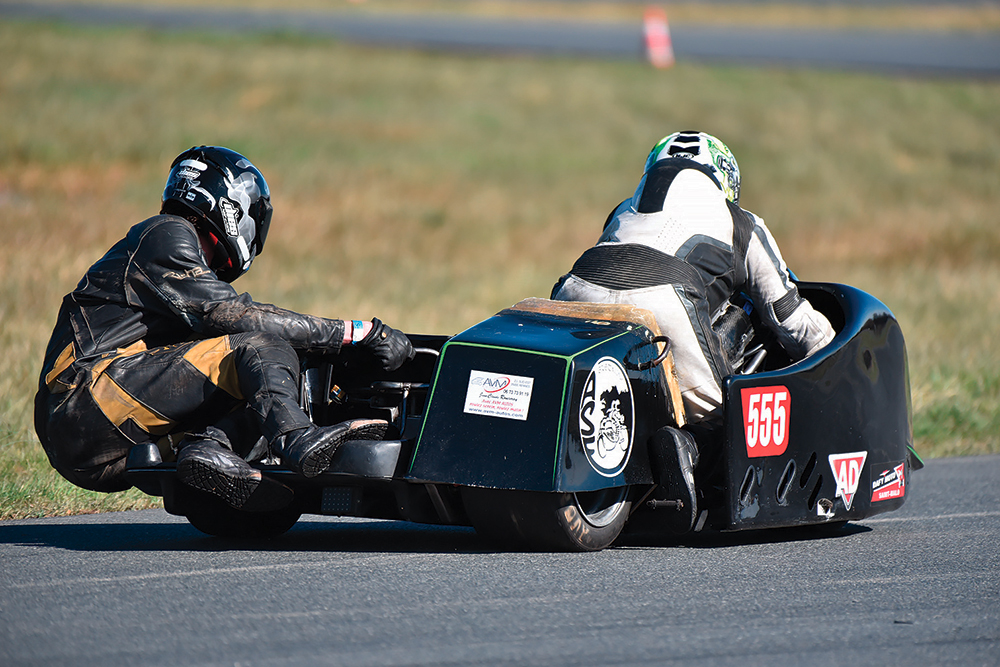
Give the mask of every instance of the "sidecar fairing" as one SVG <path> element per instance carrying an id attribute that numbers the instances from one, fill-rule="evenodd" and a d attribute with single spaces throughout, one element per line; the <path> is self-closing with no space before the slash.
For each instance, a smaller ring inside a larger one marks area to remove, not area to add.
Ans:
<path id="1" fill-rule="evenodd" d="M 761 373 L 729 376 L 723 385 L 726 443 L 723 505 L 710 520 L 723 531 L 853 521 L 898 508 L 904 503 L 910 471 L 923 466 L 912 450 L 911 413 L 907 359 L 902 332 L 891 312 L 874 297 L 848 285 L 799 283 L 799 292 L 830 319 L 838 335 L 820 352 L 793 365 L 772 343 L 769 363 Z"/>

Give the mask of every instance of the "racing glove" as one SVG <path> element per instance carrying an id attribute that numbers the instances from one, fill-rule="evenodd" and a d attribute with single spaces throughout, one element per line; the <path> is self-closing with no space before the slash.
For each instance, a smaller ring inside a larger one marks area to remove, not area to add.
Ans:
<path id="1" fill-rule="evenodd" d="M 357 346 L 369 352 L 380 361 L 384 370 L 391 371 L 398 369 L 403 363 L 414 358 L 415 352 L 409 339 L 401 332 L 386 325 L 377 318 L 372 319 L 373 328 L 362 340 L 358 342 Z"/>

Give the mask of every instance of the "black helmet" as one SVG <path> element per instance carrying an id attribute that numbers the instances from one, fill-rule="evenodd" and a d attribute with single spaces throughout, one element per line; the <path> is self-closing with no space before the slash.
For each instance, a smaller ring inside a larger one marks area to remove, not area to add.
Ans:
<path id="1" fill-rule="evenodd" d="M 255 256 L 261 253 L 267 235 L 272 213 L 269 189 L 263 175 L 245 157 L 227 148 L 210 146 L 198 146 L 185 151 L 174 159 L 163 194 L 161 211 L 190 219 L 203 230 L 217 239 L 213 268 L 220 279 L 230 283 L 248 270 Z"/>

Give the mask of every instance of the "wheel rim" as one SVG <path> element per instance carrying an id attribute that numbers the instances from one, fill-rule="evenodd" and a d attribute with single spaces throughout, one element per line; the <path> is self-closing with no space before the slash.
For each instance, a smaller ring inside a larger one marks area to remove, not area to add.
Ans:
<path id="1" fill-rule="evenodd" d="M 612 524 L 626 508 L 627 487 L 623 486 L 594 491 L 574 493 L 574 501 L 581 515 L 587 522 L 596 527 L 603 527 Z"/>

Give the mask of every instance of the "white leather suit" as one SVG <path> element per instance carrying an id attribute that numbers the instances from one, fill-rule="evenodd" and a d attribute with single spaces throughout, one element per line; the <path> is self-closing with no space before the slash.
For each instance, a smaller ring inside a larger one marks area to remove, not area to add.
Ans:
<path id="1" fill-rule="evenodd" d="M 663 334 L 670 338 L 688 422 L 698 422 L 715 416 L 722 403 L 721 383 L 732 370 L 710 323 L 732 295 L 741 289 L 752 301 L 760 317 L 793 359 L 802 359 L 830 343 L 835 334 L 828 320 L 800 296 L 773 238 L 762 219 L 729 201 L 709 168 L 687 158 L 671 158 L 658 161 L 644 176 L 633 197 L 621 203 L 609 217 L 600 239 L 553 288 L 553 300 L 634 304 L 652 311 Z"/>

